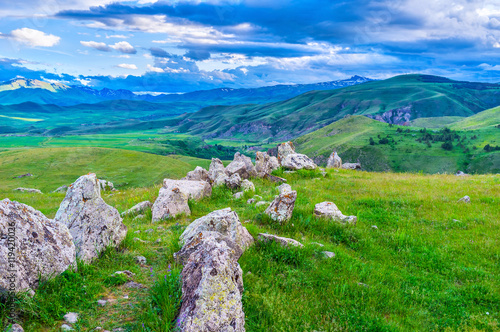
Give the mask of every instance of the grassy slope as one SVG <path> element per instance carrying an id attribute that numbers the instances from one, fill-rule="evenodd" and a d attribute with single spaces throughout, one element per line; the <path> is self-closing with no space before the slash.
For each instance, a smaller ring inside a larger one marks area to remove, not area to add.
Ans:
<path id="1" fill-rule="evenodd" d="M 366 170 L 381 171 L 391 170 L 396 171 L 423 171 L 427 173 L 447 172 L 451 173 L 460 170 L 481 173 L 500 173 L 500 152 L 485 153 L 482 148 L 487 144 L 500 145 L 500 129 L 487 125 L 479 120 L 486 119 L 492 123 L 497 123 L 500 116 L 500 112 L 495 109 L 482 112 L 472 117 L 476 119 L 468 121 L 478 125 L 481 129 L 465 131 L 458 125 L 468 120 L 455 123 L 454 128 L 460 129 L 459 134 L 468 138 L 462 143 L 471 151 L 467 154 L 461 149 L 455 146 L 452 151 L 446 151 L 441 148 L 441 142 L 433 143 L 430 148 L 423 143 L 416 142 L 416 139 L 422 135 L 419 128 L 412 128 L 392 126 L 361 116 L 348 117 L 316 131 L 298 138 L 294 141 L 299 152 L 304 153 L 315 159 L 318 163 L 325 163 L 332 151 L 337 150 L 345 162 L 355 162 L 359 160 Z M 388 135 L 393 138 L 397 144 L 375 145 L 369 145 L 370 136 L 378 143 L 378 136 L 383 137 Z M 398 128 L 409 132 L 397 133 Z M 472 140 L 473 135 L 478 137 Z M 476 146 L 476 151 L 472 148 Z"/>
<path id="2" fill-rule="evenodd" d="M 223 137 L 230 136 L 238 138 L 259 139 L 273 137 L 284 139 L 296 137 L 327 125 L 349 114 L 362 115 L 372 115 L 392 110 L 408 107 L 412 109 L 412 119 L 421 117 L 468 116 L 500 104 L 500 85 L 488 85 L 453 81 L 433 76 L 413 75 L 404 75 L 382 81 L 370 82 L 337 90 L 309 92 L 285 101 L 263 105 L 218 106 L 206 108 L 192 114 L 185 115 L 180 125 L 172 127 L 176 130 L 209 137 Z"/>
<path id="3" fill-rule="evenodd" d="M 89 172 L 94 172 L 98 176 L 113 182 L 118 187 L 141 187 L 160 183 L 164 177 L 180 177 L 194 168 L 194 165 L 208 166 L 209 161 L 185 156 L 160 156 L 152 154 L 117 149 L 87 148 L 46 148 L 0 152 L 0 187 L 7 191 L 19 187 L 37 188 L 45 192 L 50 192 L 63 185 L 69 185 L 80 176 Z M 33 177 L 15 178 L 13 177 L 32 172 Z"/>
<path id="4" fill-rule="evenodd" d="M 69 311 L 79 312 L 81 317 L 80 330 L 88 330 L 100 325 L 108 330 L 122 326 L 128 331 L 166 331 L 155 327 L 153 320 L 159 317 L 149 305 L 151 299 L 147 291 L 126 289 L 122 286 L 106 285 L 107 276 L 114 271 L 128 269 L 137 274 L 134 280 L 150 286 L 167 272 L 167 264 L 173 264 L 172 253 L 178 248 L 176 241 L 184 226 L 194 219 L 220 208 L 233 207 L 253 235 L 265 231 L 296 239 L 305 244 L 305 249 L 281 249 L 271 246 L 257 246 L 246 252 L 240 260 L 244 276 L 245 293 L 243 297 L 247 331 L 425 331 L 436 330 L 459 331 L 499 331 L 500 295 L 499 246 L 495 235 L 500 231 L 499 176 L 475 176 L 463 178 L 453 176 L 354 172 L 329 170 L 325 180 L 316 172 L 281 173 L 298 193 L 293 219 L 284 227 L 270 221 L 261 214 L 265 206 L 256 208 L 244 202 L 251 196 L 248 192 L 242 200 L 234 200 L 227 189 L 216 189 L 211 199 L 190 203 L 193 216 L 151 225 L 149 212 L 143 219 L 133 221 L 131 216 L 124 220 L 130 232 L 121 251 L 110 251 L 88 268 L 81 268 L 76 276 L 65 276 L 48 285 L 23 308 L 27 320 L 24 324 L 29 331 L 57 331 L 62 322 L 62 316 Z M 358 215 L 357 226 L 344 226 L 311 217 L 314 204 L 325 200 L 334 201 L 344 213 Z M 103 193 L 106 202 L 122 211 L 145 199 L 154 200 L 158 192 L 157 187 L 127 189 L 111 195 Z M 31 205 L 53 217 L 64 194 L 33 195 L 8 192 L 1 194 Z M 275 184 L 254 179 L 258 194 L 270 201 L 277 192 Z M 138 254 L 146 256 L 148 264 L 142 268 L 133 262 L 133 257 Z M 161 244 L 133 242 L 132 236 L 151 241 L 162 238 Z M 457 203 L 458 199 L 466 194 L 471 196 L 471 205 Z M 334 251 L 336 258 L 324 259 L 321 250 Z M 99 307 L 95 301 L 102 298 L 112 300 L 104 307 Z M 143 232 L 150 227 L 155 231 L 149 234 Z M 321 248 L 311 242 L 325 244 Z M 166 230 L 156 230 L 161 224 Z"/>

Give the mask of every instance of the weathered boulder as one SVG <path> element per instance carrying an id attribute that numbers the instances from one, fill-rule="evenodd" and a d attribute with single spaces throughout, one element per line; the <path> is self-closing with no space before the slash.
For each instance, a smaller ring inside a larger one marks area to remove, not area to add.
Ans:
<path id="1" fill-rule="evenodd" d="M 242 271 L 226 241 L 218 241 L 213 237 L 209 236 L 191 253 L 186 261 L 181 274 L 182 280 L 182 304 L 177 321 L 180 331 L 187 332 L 209 331 L 244 332 L 245 317 L 241 300 L 243 289 Z"/>
<path id="2" fill-rule="evenodd" d="M 281 161 L 281 166 L 284 168 L 292 170 L 307 169 L 311 170 L 317 168 L 317 166 L 312 159 L 305 155 L 301 154 L 293 153 L 295 154 L 289 154 L 284 157 Z"/>
<path id="3" fill-rule="evenodd" d="M 303 247 L 303 244 L 293 239 L 281 237 L 275 235 L 264 233 L 259 233 L 257 239 L 260 243 L 261 242 L 273 241 L 282 245 L 283 246 L 287 246 L 289 245 L 299 247 Z"/>
<path id="4" fill-rule="evenodd" d="M 152 205 L 153 204 L 149 201 L 144 201 L 135 205 L 129 209 L 121 213 L 121 215 L 122 217 L 128 215 L 135 215 L 145 211 L 151 207 Z"/>
<path id="5" fill-rule="evenodd" d="M 282 164 L 283 159 L 290 154 L 295 154 L 295 149 L 294 145 L 291 141 L 287 141 L 289 142 L 286 142 L 279 144 L 277 148 L 278 150 L 278 155 L 277 159 L 281 166 Z"/>
<path id="6" fill-rule="evenodd" d="M 283 178 L 268 174 L 265 174 L 263 178 L 268 180 L 272 182 L 281 183 L 285 183 L 288 181 L 284 178 Z"/>
<path id="7" fill-rule="evenodd" d="M 9 329 L 5 332 L 24 332 L 24 330 L 22 326 L 18 324 L 13 324 L 10 329 Z"/>
<path id="8" fill-rule="evenodd" d="M 208 174 L 209 181 L 210 183 L 214 183 L 218 177 L 222 175 L 226 175 L 225 170 L 225 168 L 221 160 L 217 158 L 212 158 L 212 159 L 211 163 L 209 167 Z"/>
<path id="9" fill-rule="evenodd" d="M 57 189 L 52 192 L 54 193 L 66 193 L 69 187 L 66 185 L 64 185 L 57 188 Z"/>
<path id="10" fill-rule="evenodd" d="M 266 175 L 264 174 L 269 174 L 276 169 L 278 169 L 280 166 L 277 158 L 273 156 L 268 155 L 266 152 L 256 152 L 256 161 L 255 168 L 257 173 L 259 177 L 263 177 Z"/>
<path id="11" fill-rule="evenodd" d="M 348 169 L 352 170 L 361 169 L 361 164 L 359 163 L 344 163 L 341 168 L 344 169 Z"/>
<path id="12" fill-rule="evenodd" d="M 241 188 L 244 192 L 249 191 L 255 191 L 255 185 L 250 181 L 246 179 L 245 178 L 242 182 L 241 180 Z"/>
<path id="13" fill-rule="evenodd" d="M 180 238 L 181 243 L 184 244 L 188 242 L 198 234 L 205 231 L 218 232 L 227 237 L 238 245 L 243 251 L 251 245 L 253 244 L 254 240 L 253 238 L 246 228 L 242 225 L 236 212 L 231 210 L 231 208 L 227 208 L 214 211 L 203 217 L 196 219 L 185 229 Z"/>
<path id="14" fill-rule="evenodd" d="M 199 200 L 205 197 L 209 197 L 212 193 L 212 189 L 210 185 L 205 181 L 184 180 L 180 180 L 164 179 L 163 184 L 163 188 L 168 189 L 178 188 L 182 192 L 188 195 L 189 199 Z"/>
<path id="15" fill-rule="evenodd" d="M 240 187 L 241 183 L 241 178 L 239 174 L 238 173 L 234 173 L 228 178 L 227 178 L 225 182 L 227 187 L 231 189 L 235 189 Z"/>
<path id="16" fill-rule="evenodd" d="M 198 166 L 192 171 L 188 172 L 186 176 L 182 179 L 184 180 L 203 181 L 209 182 L 210 184 L 209 172 L 203 168 L 199 166 Z"/>
<path id="17" fill-rule="evenodd" d="M 459 176 L 470 176 L 470 175 L 465 173 L 461 171 L 459 171 L 454 175 Z"/>
<path id="18" fill-rule="evenodd" d="M 338 208 L 333 202 L 323 202 L 315 205 L 314 212 L 313 212 L 316 217 L 319 217 L 331 219 L 337 221 L 341 223 L 345 223 L 356 224 L 357 220 L 357 216 L 345 216 Z"/>
<path id="19" fill-rule="evenodd" d="M 56 214 L 54 221 L 66 225 L 73 237 L 76 249 L 77 257 L 88 263 L 98 257 L 99 253 L 109 246 L 117 247 L 125 237 L 127 233 L 127 227 L 123 224 L 119 213 L 115 208 L 110 206 L 105 203 L 100 194 L 101 186 L 95 174 L 90 173 L 77 179 L 68 190 Z"/>
<path id="20" fill-rule="evenodd" d="M 37 193 L 42 194 L 42 193 L 39 189 L 29 188 L 19 187 L 13 190 L 17 191 L 31 193 Z"/>
<path id="21" fill-rule="evenodd" d="M 105 190 L 114 190 L 114 184 L 112 182 L 105 180 L 100 179 L 99 182 L 99 186 L 100 184 L 101 190 L 107 191 Z"/>
<path id="22" fill-rule="evenodd" d="M 292 216 L 293 211 L 295 203 L 297 196 L 297 191 L 291 191 L 278 195 L 265 211 L 268 216 L 275 221 L 277 221 L 281 224 L 287 222 Z"/>
<path id="23" fill-rule="evenodd" d="M 180 214 L 190 215 L 191 213 L 188 203 L 189 196 L 178 187 L 170 185 L 168 188 L 162 187 L 159 192 L 159 194 L 152 207 L 152 221 L 154 222 L 159 221 L 165 219 L 172 218 Z"/>
<path id="24" fill-rule="evenodd" d="M 469 204 L 471 201 L 469 196 L 467 195 L 458 200 L 458 202 L 461 202 Z"/>
<path id="25" fill-rule="evenodd" d="M 327 168 L 341 168 L 342 166 L 342 161 L 340 157 L 335 150 L 330 156 L 327 162 Z"/>
<path id="26" fill-rule="evenodd" d="M 7 290 L 16 292 L 24 290 L 33 291 L 38 287 L 40 274 L 44 278 L 56 276 L 71 267 L 76 267 L 76 252 L 72 237 L 66 225 L 55 222 L 30 206 L 7 199 L 3 199 L 0 203 L 0 265 L 3 271 L 0 280 L 0 291 Z M 13 270 L 18 272 L 8 272 Z"/>
<path id="27" fill-rule="evenodd" d="M 233 161 L 227 166 L 225 170 L 227 175 L 231 176 L 234 174 L 238 174 L 243 179 L 247 179 L 251 177 L 256 177 L 257 173 L 255 167 L 252 162 L 250 158 L 237 152 L 236 151 Z"/>
<path id="28" fill-rule="evenodd" d="M 237 199 L 241 199 L 244 195 L 244 192 L 238 192 L 234 194 L 233 193 L 233 198 Z"/>
<path id="29" fill-rule="evenodd" d="M 223 185 L 225 185 L 229 178 L 225 173 L 221 173 L 223 174 L 219 174 L 215 180 L 213 181 L 212 186 L 215 187 Z"/>
<path id="30" fill-rule="evenodd" d="M 280 194 L 282 194 L 287 193 L 292 191 L 292 189 L 290 185 L 285 183 L 284 183 L 277 187 L 277 188 Z"/>

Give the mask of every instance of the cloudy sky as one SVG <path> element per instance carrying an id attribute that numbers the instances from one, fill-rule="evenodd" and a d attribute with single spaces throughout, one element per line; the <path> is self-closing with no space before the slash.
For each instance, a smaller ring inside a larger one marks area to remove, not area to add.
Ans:
<path id="1" fill-rule="evenodd" d="M 357 75 L 380 79 L 406 73 L 426 73 L 464 80 L 500 82 L 500 5 L 497 0 L 307 0 L 207 0 L 158 1 L 152 0 L 126 1 L 92 0 L 32 0 L 14 1 L 0 0 L 0 82 L 18 76 L 58 81 L 69 84 L 82 84 L 95 87 L 124 88 L 136 91 L 182 92 L 219 87 L 252 87 L 288 83 L 309 83 L 335 80 Z"/>

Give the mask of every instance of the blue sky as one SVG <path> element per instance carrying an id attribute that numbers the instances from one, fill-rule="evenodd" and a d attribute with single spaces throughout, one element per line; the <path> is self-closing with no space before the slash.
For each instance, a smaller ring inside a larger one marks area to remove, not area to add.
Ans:
<path id="1" fill-rule="evenodd" d="M 18 2 L 0 0 L 0 81 L 18 76 L 58 81 L 69 84 L 82 84 L 95 87 L 122 88 L 138 91 L 181 92 L 220 87 L 253 87 L 286 83 L 308 83 L 336 80 L 358 75 L 381 79 L 404 73 L 424 73 L 444 76 L 455 79 L 491 82 L 500 82 L 500 6 L 496 0 L 461 0 L 453 1 L 431 0 L 359 0 L 337 1 L 315 0 L 306 1 L 262 0 L 157 1 L 153 0 L 127 1 L 89 0 L 25 0 Z"/>

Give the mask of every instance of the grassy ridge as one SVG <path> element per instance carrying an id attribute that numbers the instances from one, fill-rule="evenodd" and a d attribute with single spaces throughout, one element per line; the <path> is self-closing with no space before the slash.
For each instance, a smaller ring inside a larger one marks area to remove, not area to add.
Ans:
<path id="1" fill-rule="evenodd" d="M 306 247 L 300 250 L 258 245 L 246 252 L 240 260 L 244 275 L 245 292 L 243 297 L 247 331 L 431 331 L 499 331 L 500 293 L 499 247 L 494 237 L 500 230 L 500 197 L 498 176 L 475 176 L 463 178 L 447 175 L 433 175 L 374 173 L 329 170 L 325 179 L 318 172 L 276 173 L 287 178 L 298 196 L 292 220 L 285 226 L 280 226 L 266 218 L 262 213 L 265 208 L 246 204 L 249 193 L 241 200 L 233 200 L 231 191 L 224 188 L 215 189 L 212 198 L 190 203 L 193 215 L 151 225 L 149 212 L 143 219 L 134 220 L 132 215 L 124 220 L 130 232 L 121 250 L 108 252 L 89 268 L 81 269 L 65 288 L 74 292 L 59 292 L 63 281 L 54 282 L 32 300 L 42 306 L 38 313 L 26 314 L 25 328 L 31 331 L 57 331 L 63 314 L 71 310 L 81 314 L 81 331 L 101 326 L 107 329 L 121 327 L 129 331 L 148 331 L 141 326 L 152 326 L 154 317 L 159 317 L 150 306 L 151 298 L 148 292 L 131 290 L 105 282 L 109 274 L 117 270 L 129 269 L 138 275 L 135 280 L 149 286 L 166 273 L 168 264 L 172 264 L 172 253 L 177 248 L 176 241 L 183 228 L 193 220 L 214 210 L 231 206 L 251 233 L 269 232 L 301 241 Z M 121 212 L 144 199 L 155 200 L 159 186 L 122 190 L 112 195 L 103 194 L 104 199 Z M 345 226 L 312 217 L 314 204 L 326 200 L 335 202 L 344 213 L 358 215 L 357 226 Z M 63 194 L 37 195 L 19 194 L 15 199 L 29 204 L 53 217 Z M 277 192 L 276 184 L 254 178 L 257 193 L 269 202 Z M 141 268 L 133 262 L 133 256 L 143 254 L 148 260 L 147 266 Z M 95 301 L 101 298 L 115 299 L 108 305 L 100 308 Z M 473 199 L 471 204 L 456 203 L 458 199 L 467 194 Z M 336 253 L 334 259 L 325 259 L 321 253 L 324 249 Z M 78 291 L 85 284 L 90 294 L 84 297 Z M 151 243 L 134 242 L 131 237 L 138 237 Z M 143 232 L 149 228 L 155 229 L 151 234 Z M 1 194 L 13 198 L 10 191 Z M 152 243 L 158 238 L 162 238 L 162 243 Z M 321 243 L 325 247 L 319 247 L 311 242 Z M 126 293 L 130 299 L 122 299 Z M 158 225 L 166 230 L 157 230 Z"/>

